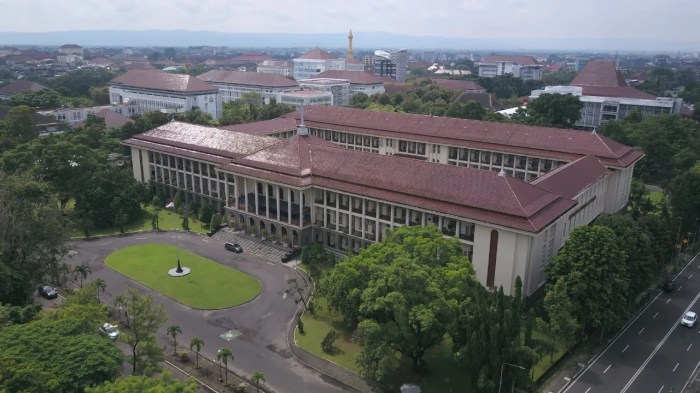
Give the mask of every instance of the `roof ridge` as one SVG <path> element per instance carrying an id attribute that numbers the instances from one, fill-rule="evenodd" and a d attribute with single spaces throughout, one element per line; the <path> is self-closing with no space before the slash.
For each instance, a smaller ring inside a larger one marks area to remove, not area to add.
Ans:
<path id="1" fill-rule="evenodd" d="M 516 201 L 524 217 L 528 217 L 528 221 L 529 220 L 529 216 L 525 208 L 522 204 L 519 197 L 516 192 L 511 185 L 509 179 L 518 180 L 505 174 L 502 176 L 498 176 L 503 178 L 508 188 L 511 192 L 515 198 Z"/>

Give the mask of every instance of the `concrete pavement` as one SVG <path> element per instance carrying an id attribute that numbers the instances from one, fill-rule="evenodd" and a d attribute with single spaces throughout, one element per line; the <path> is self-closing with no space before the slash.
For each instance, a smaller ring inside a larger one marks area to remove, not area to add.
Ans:
<path id="1" fill-rule="evenodd" d="M 700 321 L 691 329 L 679 325 L 680 318 L 687 311 L 700 311 L 700 258 L 696 255 L 674 279 L 679 290 L 670 294 L 660 293 L 647 306 L 614 340 L 600 355 L 593 359 L 586 369 L 562 391 L 566 393 L 637 392 L 666 393 L 672 388 L 679 393 L 700 363 Z"/>
<path id="2" fill-rule="evenodd" d="M 89 280 L 103 278 L 107 283 L 103 301 L 111 304 L 115 295 L 125 292 L 128 287 L 135 287 L 154 296 L 156 302 L 164 305 L 169 317 L 159 333 L 159 338 L 169 343 L 171 339 L 166 333 L 167 325 L 178 324 L 183 332 L 177 340 L 181 343 L 188 343 L 195 335 L 205 340 L 202 355 L 215 359 L 217 350 L 223 347 L 231 348 L 236 359 L 228 366 L 240 375 L 249 375 L 256 371 L 264 372 L 267 381 L 266 385 L 278 392 L 348 392 L 345 387 L 298 362 L 289 351 L 285 337 L 287 327 L 296 309 L 296 305 L 285 293 L 288 278 L 296 274 L 293 270 L 281 263 L 261 258 L 248 252 L 237 254 L 225 250 L 222 243 L 203 236 L 186 233 L 162 232 L 147 233 L 75 242 L 70 246 L 79 253 L 68 260 L 72 264 L 89 264 L 92 270 Z M 193 310 L 110 269 L 104 263 L 104 258 L 116 249 L 142 243 L 166 243 L 179 246 L 204 257 L 242 271 L 259 279 L 262 284 L 262 291 L 253 301 L 230 309 L 211 311 Z"/>

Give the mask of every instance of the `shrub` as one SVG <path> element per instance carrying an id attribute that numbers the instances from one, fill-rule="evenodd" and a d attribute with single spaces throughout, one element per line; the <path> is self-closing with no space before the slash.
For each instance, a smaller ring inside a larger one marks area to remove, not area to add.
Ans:
<path id="1" fill-rule="evenodd" d="M 335 330 L 331 329 L 326 335 L 322 341 L 321 346 L 322 349 L 324 353 L 331 354 L 335 351 L 334 343 L 336 339 L 337 339 L 339 335 L 338 334 Z"/>
<path id="2" fill-rule="evenodd" d="M 181 361 L 185 363 L 189 362 L 190 358 L 189 357 L 189 352 L 185 351 L 181 351 L 178 355 Z"/>
<path id="3" fill-rule="evenodd" d="M 300 318 L 297 324 L 298 329 L 300 334 L 305 334 L 303 321 Z"/>
<path id="4" fill-rule="evenodd" d="M 220 219 L 218 214 L 212 214 L 209 226 L 212 231 L 218 229 L 221 225 Z"/>

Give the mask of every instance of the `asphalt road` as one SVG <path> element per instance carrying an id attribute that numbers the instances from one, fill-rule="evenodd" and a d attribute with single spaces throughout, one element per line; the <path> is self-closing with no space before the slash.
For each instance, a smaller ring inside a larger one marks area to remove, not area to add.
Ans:
<path id="1" fill-rule="evenodd" d="M 102 296 L 103 302 L 112 304 L 113 297 L 126 291 L 127 287 L 134 287 L 153 295 L 156 302 L 164 305 L 169 319 L 159 331 L 159 338 L 172 349 L 172 340 L 166 333 L 167 326 L 174 324 L 179 325 L 183 332 L 178 338 L 179 346 L 186 346 L 194 336 L 203 337 L 205 344 L 200 353 L 211 359 L 215 359 L 217 350 L 223 347 L 230 347 L 236 359 L 229 363 L 229 368 L 242 375 L 249 375 L 256 371 L 264 372 L 267 386 L 279 393 L 290 392 L 346 392 L 346 388 L 299 363 L 290 353 L 285 338 L 286 330 L 296 308 L 294 301 L 285 295 L 287 278 L 296 274 L 293 270 L 279 262 L 275 263 L 248 253 L 236 254 L 224 250 L 223 244 L 205 237 L 181 232 L 176 238 L 174 232 L 152 233 L 76 242 L 70 246 L 79 253 L 68 260 L 72 264 L 89 264 L 93 272 L 87 279 L 103 278 L 107 284 L 105 292 Z M 176 244 L 199 255 L 245 272 L 259 279 L 262 284 L 262 291 L 253 301 L 237 307 L 214 311 L 193 310 L 110 269 L 104 263 L 105 257 L 115 250 L 129 245 L 155 242 Z M 227 332 L 239 335 L 229 341 L 220 336 Z"/>
<path id="2" fill-rule="evenodd" d="M 700 312 L 700 259 L 697 255 L 675 278 L 675 283 L 679 289 L 672 293 L 660 293 L 588 367 L 585 371 L 562 391 L 568 393 L 647 393 L 667 393 L 672 387 L 676 393 L 680 393 L 700 364 L 700 321 L 692 328 L 680 326 L 679 321 L 686 311 Z"/>

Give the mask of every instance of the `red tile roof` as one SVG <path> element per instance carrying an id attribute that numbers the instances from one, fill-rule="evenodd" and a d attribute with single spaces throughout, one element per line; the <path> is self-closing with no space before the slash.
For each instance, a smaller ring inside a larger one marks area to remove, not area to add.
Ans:
<path id="1" fill-rule="evenodd" d="M 321 78 L 342 79 L 349 80 L 350 84 L 364 85 L 368 85 L 383 84 L 383 81 L 374 75 L 368 72 L 360 71 L 334 70 L 328 70 L 314 75 L 313 74 L 312 78 Z"/>
<path id="2" fill-rule="evenodd" d="M 600 162 L 595 156 L 589 155 L 561 166 L 531 181 L 530 184 L 536 185 L 545 190 L 573 199 L 588 187 L 599 180 L 611 174 Z"/>
<path id="3" fill-rule="evenodd" d="M 193 76 L 182 74 L 174 74 L 165 72 L 158 70 L 131 70 L 111 80 L 109 84 L 118 86 L 121 85 L 131 87 L 147 89 L 181 92 L 215 92 L 219 90 L 216 87 Z"/>
<path id="4" fill-rule="evenodd" d="M 595 86 L 618 87 L 627 86 L 624 76 L 617 70 L 615 62 L 612 60 L 590 60 L 576 76 L 570 84 L 573 86 Z"/>
<path id="5" fill-rule="evenodd" d="M 46 87 L 36 82 L 28 80 L 20 80 L 7 84 L 0 88 L 0 94 L 15 94 L 33 91 L 39 91 L 47 88 Z"/>
<path id="6" fill-rule="evenodd" d="M 585 95 L 607 97 L 617 97 L 639 99 L 644 99 L 655 100 L 656 96 L 647 93 L 630 86 L 615 87 L 601 86 L 582 86 L 583 90 L 581 94 Z"/>
<path id="7" fill-rule="evenodd" d="M 360 109 L 315 105 L 304 108 L 305 125 L 316 128 L 348 131 L 364 134 L 467 147 L 518 154 L 524 154 L 567 161 L 571 161 L 586 155 L 596 155 L 604 165 L 615 167 L 628 167 L 644 155 L 639 151 L 614 141 L 604 136 L 585 131 L 570 130 L 514 124 L 450 118 L 391 112 L 378 112 Z M 284 116 L 299 119 L 301 113 L 297 111 Z"/>
<path id="8" fill-rule="evenodd" d="M 338 59 L 337 57 L 328 52 L 318 48 L 309 51 L 296 58 L 299 59 L 317 59 L 330 60 L 334 60 Z"/>
<path id="9" fill-rule="evenodd" d="M 300 85 L 295 81 L 282 75 L 252 72 L 229 71 L 221 70 L 212 70 L 196 77 L 203 81 L 213 83 L 219 83 L 245 85 L 253 86 L 274 87 L 297 87 Z"/>
<path id="10" fill-rule="evenodd" d="M 538 232 L 575 206 L 576 202 L 509 176 L 501 176 L 494 172 L 439 164 L 344 149 L 314 136 L 295 137 L 282 140 L 249 135 L 207 127 L 173 122 L 127 140 L 124 144 L 173 153 L 218 163 L 225 170 L 298 186 L 314 185 L 416 207 L 534 233 Z M 227 151 L 226 146 L 231 146 L 236 152 Z"/>
<path id="11" fill-rule="evenodd" d="M 133 123 L 133 120 L 110 109 L 106 108 L 95 113 L 95 116 L 100 117 L 105 119 L 105 123 L 107 127 L 120 127 L 126 124 Z"/>
<path id="12" fill-rule="evenodd" d="M 279 132 L 295 130 L 297 126 L 297 121 L 293 118 L 280 117 L 275 119 L 268 120 L 249 123 L 232 125 L 220 127 L 221 129 L 255 135 L 260 135 L 267 136 L 275 134 Z"/>
<path id="13" fill-rule="evenodd" d="M 520 55 L 492 55 L 486 57 L 481 61 L 484 63 L 507 62 L 517 63 L 523 65 L 537 65 L 538 63 L 536 59 L 532 56 Z"/>
<path id="14" fill-rule="evenodd" d="M 486 92 L 486 89 L 474 81 L 446 79 L 442 79 L 434 78 L 432 80 L 434 84 L 443 89 L 459 91 L 471 91 Z"/>

